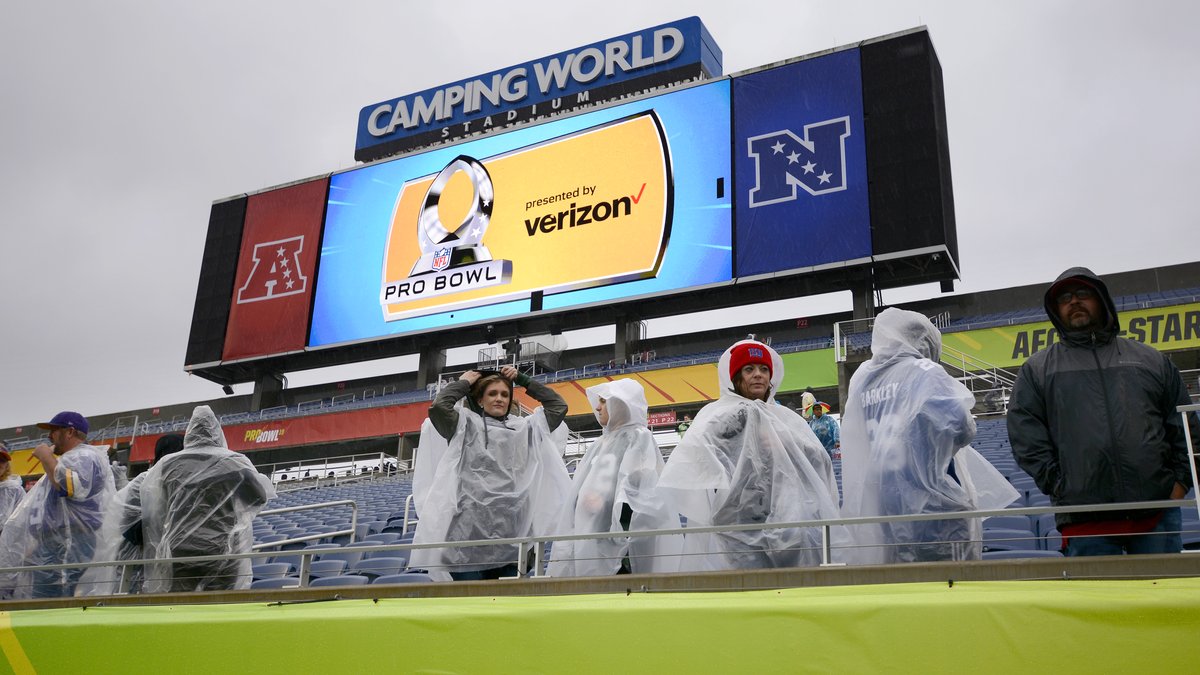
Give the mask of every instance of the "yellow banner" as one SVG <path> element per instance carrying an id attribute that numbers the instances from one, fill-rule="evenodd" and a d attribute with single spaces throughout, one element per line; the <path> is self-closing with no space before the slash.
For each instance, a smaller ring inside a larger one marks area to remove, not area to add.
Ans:
<path id="1" fill-rule="evenodd" d="M 1191 673 L 1200 654 L 1194 630 L 1200 623 L 1200 581 L 1180 579 L 1010 581 L 850 585 L 733 592 L 628 592 L 586 595 L 447 597 L 384 597 L 373 599 L 338 599 L 334 588 L 317 601 L 292 601 L 286 593 L 256 602 L 151 606 L 93 606 L 0 612 L 0 673 L 241 672 L 290 673 L 351 672 L 439 673 L 569 672 L 581 675 L 592 673 L 1022 673 Z M 294 648 L 298 635 L 320 636 L 306 647 Z M 638 583 L 657 591 L 656 579 L 635 578 Z M 371 645 L 362 649 L 335 649 L 329 645 Z M 704 588 L 705 577 L 695 577 L 695 586 Z M 393 646 L 402 635 L 403 649 Z"/>
<path id="2" fill-rule="evenodd" d="M 39 476 L 44 474 L 43 464 L 33 457 L 32 449 L 24 449 L 10 452 L 12 458 L 11 463 L 12 473 L 24 476 Z"/>
<path id="3" fill-rule="evenodd" d="M 569 415 L 588 415 L 593 412 L 584 392 L 587 388 L 599 383 L 625 378 L 633 379 L 643 386 L 650 409 L 675 405 L 702 403 L 719 398 L 717 363 L 709 363 L 611 376 L 588 378 L 548 385 L 567 401 Z M 799 391 L 807 387 L 821 388 L 837 386 L 837 370 L 832 348 L 783 354 L 785 377 L 777 394 Z M 516 395 L 524 407 L 532 409 L 540 405 L 521 390 Z"/>
<path id="4" fill-rule="evenodd" d="M 655 112 L 647 112 L 483 160 L 459 156 L 437 175 L 407 182 L 399 193 L 386 247 L 380 301 L 388 321 L 427 312 L 430 307 L 461 308 L 526 296 L 534 290 L 561 291 L 655 276 L 669 240 L 671 189 L 668 148 Z"/>
<path id="5" fill-rule="evenodd" d="M 1048 321 L 943 334 L 943 343 L 1000 367 L 1017 367 L 1034 353 L 1047 348 L 1058 341 L 1058 335 L 1052 324 Z M 1121 336 L 1155 347 L 1163 351 L 1200 347 L 1200 302 L 1160 308 L 1120 312 L 1120 324 L 1126 329 Z"/>

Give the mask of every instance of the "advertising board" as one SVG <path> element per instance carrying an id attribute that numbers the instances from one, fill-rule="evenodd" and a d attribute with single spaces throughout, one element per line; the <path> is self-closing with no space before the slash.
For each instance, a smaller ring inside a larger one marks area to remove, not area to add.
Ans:
<path id="1" fill-rule="evenodd" d="M 729 179 L 729 82 L 719 81 L 342 173 L 332 175 L 308 346 L 319 347 L 501 318 L 519 314 L 666 293 L 732 279 L 730 204 L 723 187 Z"/>
<path id="2" fill-rule="evenodd" d="M 565 331 L 848 288 L 883 289 L 958 278 L 957 250 L 941 70 L 926 30 L 916 29 L 712 81 L 679 86 L 677 64 L 698 59 L 706 77 L 721 55 L 695 17 L 407 97 L 408 112 L 397 117 L 400 98 L 387 103 L 402 143 L 436 145 L 459 137 L 458 142 L 329 176 L 327 195 L 293 214 L 306 230 L 302 260 L 296 235 L 261 235 L 261 194 L 214 203 L 188 348 L 187 370 L 223 384 L 425 349 L 478 343 L 501 334 Z M 506 113 L 540 111 L 504 133 L 484 133 L 468 124 L 447 128 L 489 98 L 483 90 L 523 76 L 528 94 L 558 97 L 504 101 Z M 283 295 L 282 267 L 265 263 L 266 244 L 303 269 L 305 291 Z M 608 86 L 598 72 L 600 60 L 614 64 L 614 75 L 667 77 L 660 84 L 629 80 Z M 572 112 L 565 93 L 572 86 L 590 110 Z M 359 126 L 384 123 L 380 103 Z M 381 136 L 372 158 L 396 151 Z M 235 270 L 228 251 L 244 245 Z M 630 100 L 598 106 L 601 95 Z M 247 283 L 260 293 L 247 299 Z M 274 315 L 292 302 L 284 318 Z"/>
<path id="3" fill-rule="evenodd" d="M 365 162 L 401 152 L 498 130 L 512 125 L 662 87 L 721 75 L 721 52 L 698 17 L 689 17 L 482 75 L 363 107 L 359 114 L 355 159 Z"/>

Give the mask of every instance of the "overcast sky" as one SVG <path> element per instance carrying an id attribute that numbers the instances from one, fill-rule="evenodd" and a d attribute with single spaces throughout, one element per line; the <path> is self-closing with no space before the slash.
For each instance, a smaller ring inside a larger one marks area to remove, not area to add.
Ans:
<path id="1" fill-rule="evenodd" d="M 726 74 L 921 25 L 928 25 L 943 68 L 962 273 L 957 291 L 977 291 L 1047 280 L 1071 265 L 1086 264 L 1101 274 L 1197 260 L 1200 127 L 1200 3 L 1188 2 L 727 2 L 353 2 L 85 2 L 6 2 L 0 18 L 0 208 L 3 242 L 0 257 L 0 428 L 38 422 L 67 407 L 90 415 L 217 397 L 220 387 L 182 371 L 211 201 L 352 166 L 357 114 L 362 106 L 692 15 L 699 15 L 723 51 Z M 796 301 L 794 316 L 829 309 Z"/>

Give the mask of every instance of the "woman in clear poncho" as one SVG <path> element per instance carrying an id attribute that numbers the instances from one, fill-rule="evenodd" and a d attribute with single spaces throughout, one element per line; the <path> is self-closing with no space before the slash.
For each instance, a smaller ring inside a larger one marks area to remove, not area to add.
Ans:
<path id="1" fill-rule="evenodd" d="M 940 366 L 941 334 L 924 315 L 891 307 L 875 318 L 872 340 L 872 356 L 852 376 L 842 425 L 843 513 L 845 517 L 942 513 L 980 509 L 1002 509 L 1018 495 L 999 472 L 969 445 L 977 430 L 971 413 L 975 396 Z M 977 519 L 945 519 L 854 526 L 850 528 L 856 547 L 853 562 L 880 563 L 979 559 L 981 555 L 981 530 Z"/>
<path id="2" fill-rule="evenodd" d="M 586 394 L 603 429 L 602 436 L 592 443 L 576 469 L 572 482 L 572 493 L 560 529 L 561 535 L 679 528 L 678 514 L 671 510 L 657 491 L 658 478 L 664 466 L 661 453 L 647 425 L 648 407 L 643 387 L 632 379 L 621 379 L 588 387 Z M 611 574 L 665 572 L 678 570 L 682 538 L 678 536 L 576 540 L 555 543 L 548 572 L 550 576 L 606 576 Z"/>
<path id="3" fill-rule="evenodd" d="M 831 460 L 807 424 L 797 413 L 774 402 L 774 394 L 784 376 L 782 359 L 773 349 L 757 341 L 745 340 L 730 346 L 718 363 L 720 398 L 701 409 L 689 431 L 671 455 L 659 480 L 659 489 L 674 509 L 688 518 L 688 527 L 788 522 L 838 518 L 837 491 Z M 770 568 L 818 565 L 821 561 L 822 529 L 811 527 L 740 531 L 714 534 L 685 535 L 685 570 Z M 835 547 L 845 536 L 837 527 L 832 529 Z"/>
<path id="4" fill-rule="evenodd" d="M 423 423 L 415 464 L 413 494 L 419 520 L 414 543 L 515 538 L 550 534 L 555 528 L 570 490 L 570 480 L 562 459 L 566 444 L 566 402 L 554 391 L 507 366 L 498 373 L 466 372 L 460 379 L 443 387 L 430 409 L 430 417 Z M 491 545 L 487 546 L 413 549 L 410 567 L 427 569 L 435 579 L 476 580 L 514 576 L 522 572 L 517 545 Z M 526 417 L 511 415 L 513 380 L 543 405 Z"/>
<path id="5" fill-rule="evenodd" d="M 105 523 L 104 547 L 95 560 L 127 559 L 136 545 L 135 512 L 140 506 L 141 547 L 147 560 L 209 555 L 249 553 L 253 542 L 252 520 L 275 492 L 267 477 L 259 473 L 245 455 L 229 450 L 219 420 L 208 406 L 196 406 L 183 438 L 183 449 L 164 457 L 124 489 Z M 175 563 L 155 562 L 145 565 L 142 590 L 147 593 L 178 592 L 248 588 L 251 581 L 251 559 Z M 91 595 L 112 592 L 114 578 L 97 576 L 85 591 Z"/>

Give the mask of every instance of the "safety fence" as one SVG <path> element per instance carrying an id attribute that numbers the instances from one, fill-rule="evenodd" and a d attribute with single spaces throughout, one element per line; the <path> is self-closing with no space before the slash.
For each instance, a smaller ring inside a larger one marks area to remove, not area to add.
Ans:
<path id="1" fill-rule="evenodd" d="M 0 568 L 0 578 L 8 578 L 20 572 L 87 569 L 95 567 L 127 568 L 153 564 L 163 569 L 175 564 L 192 565 L 199 563 L 251 559 L 289 559 L 287 568 L 273 572 L 271 588 L 423 582 L 429 582 L 443 572 L 454 572 L 456 565 L 413 569 L 406 564 L 413 551 L 424 549 L 450 549 L 512 546 L 517 578 L 546 577 L 546 552 L 554 543 L 587 540 L 622 540 L 679 535 L 685 537 L 780 530 L 810 530 L 818 532 L 820 544 L 805 550 L 814 554 L 820 567 L 845 567 L 847 558 L 864 546 L 837 543 L 838 529 L 887 524 L 1000 517 L 1158 509 L 1181 507 L 1181 500 L 1151 501 L 1057 507 L 1031 507 L 906 515 L 807 520 L 776 523 L 756 523 L 627 531 L 614 538 L 613 533 L 568 534 L 463 541 L 415 543 L 409 531 L 393 542 L 352 541 L 346 545 L 323 544 L 311 545 L 311 541 L 344 535 L 354 538 L 354 526 L 339 531 L 303 536 L 256 545 L 250 553 L 155 559 L 99 561 L 35 566 Z M 1023 554 L 1035 549 L 1019 546 L 1019 536 L 969 541 L 927 542 L 931 543 L 992 545 L 997 552 L 1017 550 Z M 356 508 L 352 499 L 262 512 L 266 514 L 342 506 Z M 1181 532 L 1200 542 L 1200 516 L 1193 518 L 1189 513 Z M 705 566 L 695 557 L 725 554 L 684 554 L 678 556 L 685 561 L 682 568 L 698 570 Z M 76 594 L 91 595 L 108 593 L 81 584 Z M 327 576 L 325 561 L 342 561 L 335 575 Z M 1196 554 L 1200 551 L 1182 550 L 1183 555 Z M 1036 554 L 1006 557 L 1042 557 Z M 910 545 L 892 543 L 883 547 Z M 242 579 L 242 588 L 251 580 Z M 17 589 L 17 597 L 22 597 L 22 589 Z M 285 547 L 310 544 L 302 548 Z"/>

